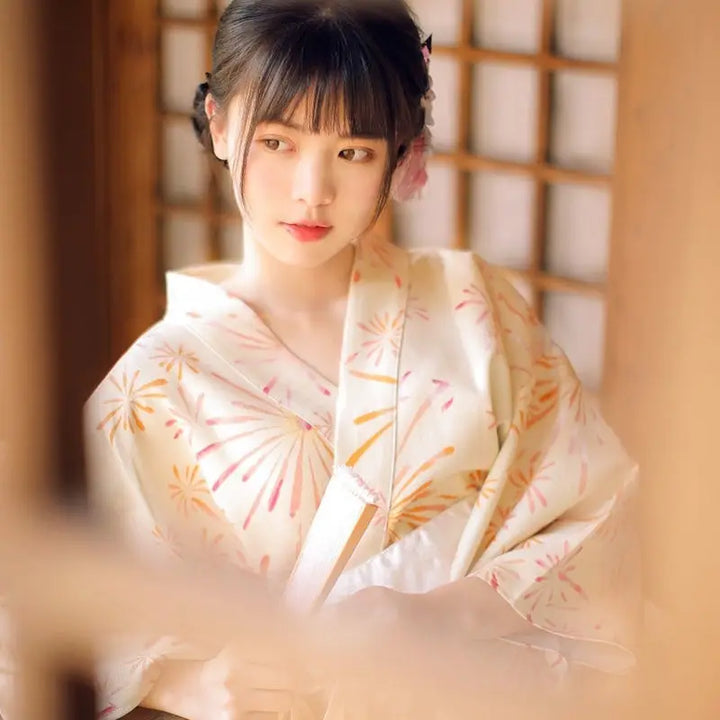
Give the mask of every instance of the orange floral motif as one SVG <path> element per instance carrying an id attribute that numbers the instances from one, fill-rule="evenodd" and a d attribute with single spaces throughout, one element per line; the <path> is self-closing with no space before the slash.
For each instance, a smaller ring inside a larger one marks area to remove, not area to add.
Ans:
<path id="1" fill-rule="evenodd" d="M 434 488 L 437 484 L 432 476 L 417 486 L 417 479 L 431 471 L 439 460 L 455 453 L 454 447 L 446 447 L 426 460 L 412 472 L 407 466 L 401 469 L 393 484 L 393 496 L 388 521 L 389 539 L 394 542 L 407 532 L 420 526 L 458 501 L 460 497 L 454 494 L 439 494 Z"/>
<path id="2" fill-rule="evenodd" d="M 560 383 L 552 373 L 547 373 L 543 378 L 543 371 L 550 370 L 558 364 L 562 362 L 562 358 L 556 356 L 544 355 L 534 361 L 535 372 L 533 373 L 534 379 L 527 404 L 518 411 L 521 426 L 519 431 L 529 429 L 546 418 L 557 409 L 560 398 Z"/>
<path id="3" fill-rule="evenodd" d="M 198 369 L 199 359 L 194 353 L 184 350 L 183 346 L 174 347 L 165 341 L 162 346 L 156 349 L 155 354 L 150 357 L 151 360 L 160 360 L 158 364 L 170 374 L 176 371 L 178 381 L 182 382 L 184 369 L 196 374 L 200 371 Z"/>
<path id="4" fill-rule="evenodd" d="M 211 508 L 202 496 L 211 497 L 206 483 L 200 474 L 199 465 L 189 466 L 181 473 L 177 466 L 173 465 L 173 475 L 176 480 L 168 485 L 172 499 L 176 501 L 178 508 L 187 519 L 190 510 L 198 510 L 212 517 L 218 517 L 217 513 Z"/>
<path id="5" fill-rule="evenodd" d="M 517 549 L 522 550 L 528 549 L 540 544 L 542 544 L 542 540 L 535 535 L 529 538 L 521 543 L 517 545 Z"/>
<path id="6" fill-rule="evenodd" d="M 467 474 L 466 489 L 468 493 L 476 491 L 479 491 L 481 495 L 487 498 L 494 494 L 496 490 L 495 483 L 489 483 L 487 480 L 489 473 L 487 470 L 476 470 Z"/>
<path id="7" fill-rule="evenodd" d="M 511 505 L 503 506 L 497 508 L 485 532 L 481 545 L 483 550 L 489 546 L 495 539 L 498 533 L 507 525 L 508 521 L 514 517 L 515 513 L 515 507 Z"/>
<path id="8" fill-rule="evenodd" d="M 164 394 L 156 389 L 167 385 L 167 380 L 160 378 L 141 385 L 137 385 L 140 374 L 138 369 L 130 380 L 124 371 L 120 382 L 116 377 L 111 375 L 108 380 L 117 390 L 119 395 L 105 400 L 103 404 L 108 405 L 112 408 L 97 426 L 97 430 L 104 430 L 110 426 L 108 437 L 112 444 L 118 429 L 132 433 L 145 431 L 145 426 L 141 418 L 142 413 L 150 415 L 154 413 L 154 409 L 149 401 L 165 398 Z"/>

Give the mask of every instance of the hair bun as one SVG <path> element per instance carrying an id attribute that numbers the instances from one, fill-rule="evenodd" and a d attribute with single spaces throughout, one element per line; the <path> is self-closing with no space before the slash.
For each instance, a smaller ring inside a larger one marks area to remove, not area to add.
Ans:
<path id="1" fill-rule="evenodd" d="M 206 72 L 206 81 L 197 86 L 193 103 L 193 111 L 192 122 L 195 133 L 198 139 L 205 148 L 211 149 L 210 144 L 209 121 L 205 108 L 205 102 L 210 90 L 209 82 L 211 78 L 210 74 Z"/>

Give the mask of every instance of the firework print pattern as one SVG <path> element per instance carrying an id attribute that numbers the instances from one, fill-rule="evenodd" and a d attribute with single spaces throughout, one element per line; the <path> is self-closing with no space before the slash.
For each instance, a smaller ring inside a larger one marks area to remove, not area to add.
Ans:
<path id="1" fill-rule="evenodd" d="M 621 647 L 625 630 L 610 611 L 608 579 L 628 587 L 638 579 L 627 564 L 618 570 L 624 539 L 621 518 L 636 469 L 580 384 L 567 359 L 502 272 L 469 253 L 450 251 L 409 252 L 369 239 L 360 243 L 351 279 L 337 387 L 325 379 L 283 344 L 248 305 L 225 288 L 234 266 L 214 266 L 168 275 L 168 308 L 165 318 L 126 352 L 89 400 L 86 411 L 89 455 L 95 499 L 132 546 L 168 559 L 203 558 L 257 574 L 280 587 L 289 576 L 334 468 L 343 464 L 354 468 L 381 502 L 348 568 L 369 562 L 461 502 L 471 506 L 452 564 L 452 573 L 482 579 L 541 631 L 573 643 Z M 141 702 L 157 662 L 182 656 L 173 645 L 159 654 L 155 641 L 146 655 L 136 646 L 123 658 L 103 664 L 103 717 L 112 720 Z"/>

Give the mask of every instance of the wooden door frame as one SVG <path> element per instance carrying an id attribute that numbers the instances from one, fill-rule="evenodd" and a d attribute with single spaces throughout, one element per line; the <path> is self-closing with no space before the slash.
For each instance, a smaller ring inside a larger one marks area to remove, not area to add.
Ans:
<path id="1" fill-rule="evenodd" d="M 96 5 L 96 32 L 99 60 L 103 69 L 98 97 L 100 134 L 103 140 L 103 186 L 110 338 L 109 358 L 118 359 L 132 342 L 156 320 L 157 274 L 159 249 L 156 199 L 158 186 L 156 105 L 158 94 L 158 35 L 156 23 L 156 3 L 145 0 L 103 0 Z"/>

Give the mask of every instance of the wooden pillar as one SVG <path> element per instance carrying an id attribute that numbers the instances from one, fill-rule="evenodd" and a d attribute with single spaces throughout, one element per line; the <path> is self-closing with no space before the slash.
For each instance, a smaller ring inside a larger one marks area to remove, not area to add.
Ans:
<path id="1" fill-rule="evenodd" d="M 720 406 L 720 87 L 720 3 L 713 0 L 625 0 L 614 228 L 610 275 L 605 398 L 606 413 L 642 466 L 643 524 L 647 588 L 650 599 L 669 612 L 662 632 L 649 638 L 648 690 L 654 717 L 717 717 L 720 692 L 712 677 L 720 657 L 720 619 L 717 608 L 720 579 L 720 555 L 717 550 L 720 521 L 720 491 L 718 413 Z"/>
<path id="2" fill-rule="evenodd" d="M 48 235 L 41 88 L 37 81 L 42 63 L 39 51 L 40 10 L 36 4 L 15 0 L 3 5 L 3 19 L 0 23 L 0 86 L 4 95 L 0 107 L 0 132 L 3 148 L 0 164 L 0 416 L 0 481 L 2 489 L 1 515 L 25 511 L 40 491 L 51 467 L 50 430 L 51 386 L 49 380 L 53 347 L 48 341 L 47 302 L 48 271 L 45 254 Z"/>
<path id="3" fill-rule="evenodd" d="M 158 92 L 156 3 L 145 0 L 105 0 L 106 13 L 101 22 L 105 41 L 105 101 L 106 119 L 104 128 L 107 235 L 109 256 L 110 324 L 112 329 L 111 356 L 116 360 L 137 337 L 156 320 L 157 277 L 159 248 L 156 215 L 158 139 L 156 112 Z"/>

